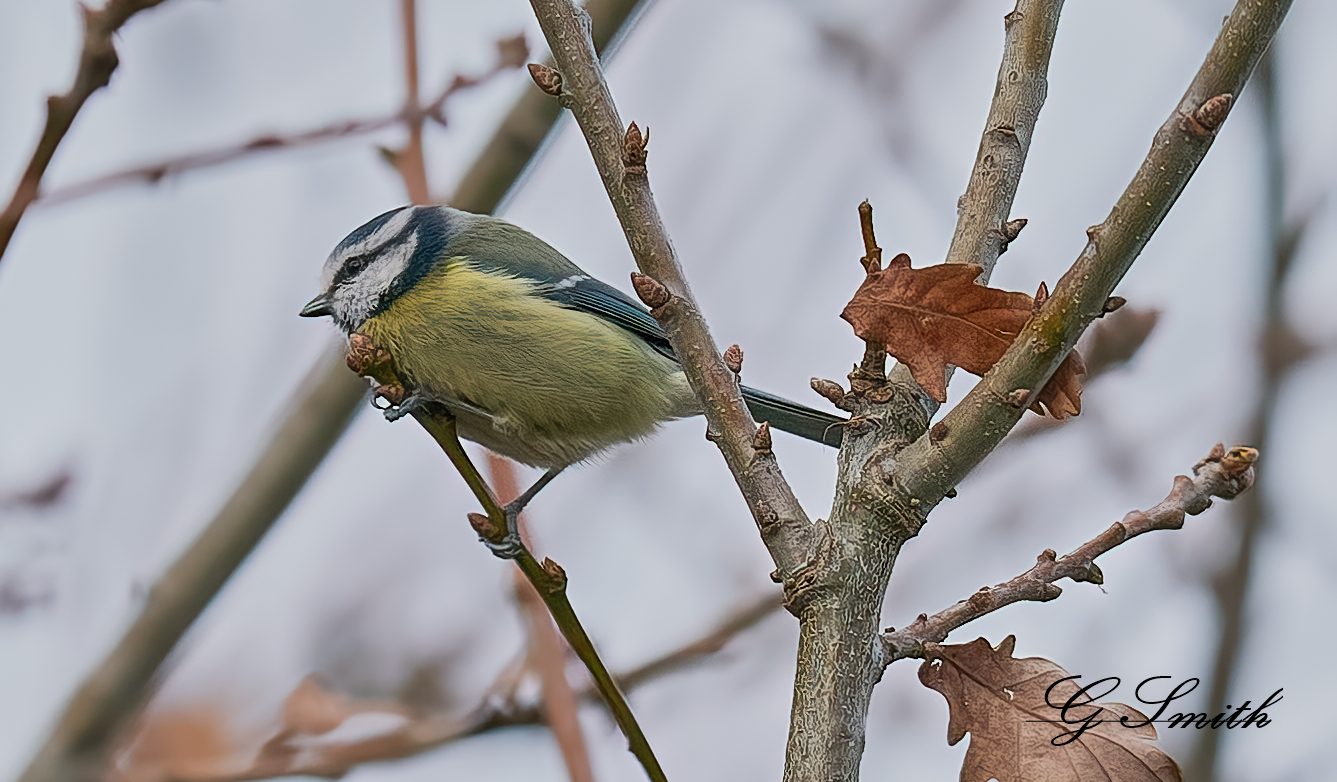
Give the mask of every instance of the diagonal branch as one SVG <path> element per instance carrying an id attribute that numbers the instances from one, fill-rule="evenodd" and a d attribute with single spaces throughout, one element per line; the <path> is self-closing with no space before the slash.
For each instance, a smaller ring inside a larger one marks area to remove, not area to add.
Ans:
<path id="1" fill-rule="evenodd" d="M 84 38 L 74 81 L 65 94 L 48 97 L 46 119 L 36 146 L 8 204 L 0 214 L 0 260 L 4 254 L 27 208 L 37 196 L 41 181 L 59 146 L 71 128 L 78 114 L 92 94 L 108 84 L 120 62 L 112 39 L 118 30 L 136 14 L 160 4 L 165 0 L 109 0 L 103 8 L 95 10 L 83 5 Z"/>
<path id="2" fill-rule="evenodd" d="M 1219 35 L 1181 101 L 1157 133 L 1151 150 L 1104 223 L 1088 229 L 1088 243 L 1036 316 L 1032 318 L 1000 361 L 936 427 L 942 435 L 931 439 L 924 435 L 900 452 L 893 494 L 898 502 L 913 505 L 925 514 L 1001 441 L 1025 411 L 1030 396 L 1043 385 L 1088 326 L 1105 312 L 1107 298 L 1141 252 L 1206 154 L 1231 105 L 1274 36 L 1291 0 L 1241 0 L 1226 20 Z"/>
<path id="3" fill-rule="evenodd" d="M 924 658 L 927 645 L 943 642 L 950 632 L 1006 606 L 1023 601 L 1047 601 L 1057 598 L 1063 591 L 1054 583 L 1063 579 L 1098 584 L 1105 582 L 1100 569 L 1095 563 L 1096 558 L 1138 536 L 1152 531 L 1182 528 L 1186 515 L 1197 515 L 1210 507 L 1212 498 L 1233 499 L 1252 485 L 1258 451 L 1239 445 L 1226 451 L 1219 443 L 1209 456 L 1194 467 L 1194 477 L 1177 476 L 1170 492 L 1161 502 L 1145 511 L 1134 510 L 1100 534 L 1060 558 L 1052 549 L 1046 549 L 1029 570 L 1007 581 L 981 589 L 969 598 L 930 616 L 922 614 L 904 629 L 886 631 L 882 637 L 886 664 L 905 658 Z"/>
<path id="4" fill-rule="evenodd" d="M 38 208 L 55 206 L 120 187 L 138 183 L 154 184 L 166 178 L 192 171 L 224 165 L 266 152 L 289 150 L 361 136 L 404 125 L 420 125 L 427 120 L 443 121 L 445 106 L 453 96 L 464 90 L 481 84 L 515 67 L 515 63 L 505 54 L 507 47 L 515 46 L 517 39 L 505 39 L 498 42 L 499 56 L 493 67 L 476 75 L 456 74 L 429 103 L 399 110 L 392 114 L 340 120 L 297 131 L 263 133 L 245 141 L 186 153 L 128 167 L 41 192 L 33 205 Z"/>
<path id="5" fill-rule="evenodd" d="M 708 437 L 717 444 L 749 507 L 777 567 L 777 578 L 788 584 L 813 554 L 816 531 L 784 478 L 770 447 L 760 447 L 759 431 L 742 398 L 735 374 L 726 366 L 691 293 L 651 192 L 645 165 L 648 134 L 644 137 L 635 123 L 625 127 L 618 114 L 591 41 L 588 15 L 570 0 L 530 0 L 560 71 L 558 76 L 531 65 L 536 80 L 547 80 L 547 89 L 570 108 L 586 138 L 598 170 L 641 274 L 632 276 L 637 291 L 664 328 L 707 417 Z"/>
<path id="6" fill-rule="evenodd" d="M 515 542 L 516 554 L 510 557 L 543 602 L 566 641 L 587 669 L 615 720 L 627 738 L 630 749 L 653 782 L 664 782 L 666 778 L 622 691 L 599 656 L 567 596 L 567 575 L 560 565 L 547 557 L 540 564 L 522 538 Z M 483 540 L 493 547 L 508 544 L 506 511 L 468 455 L 457 435 L 455 419 L 450 414 L 419 408 L 412 411 L 413 417 L 435 440 L 485 510 L 487 515 L 469 514 L 470 523 Z M 378 395 L 394 388 L 395 397 L 402 399 L 412 390 L 403 384 L 395 369 L 392 355 L 364 335 L 355 334 L 350 337 L 347 365 L 357 374 L 372 377 L 381 384 Z"/>

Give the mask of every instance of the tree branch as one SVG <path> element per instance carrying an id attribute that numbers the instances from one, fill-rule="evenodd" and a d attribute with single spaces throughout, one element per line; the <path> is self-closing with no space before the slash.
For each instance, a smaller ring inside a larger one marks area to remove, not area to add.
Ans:
<path id="1" fill-rule="evenodd" d="M 624 695 L 602 661 L 577 616 L 566 595 L 567 575 L 555 561 L 547 558 L 540 564 L 522 539 L 517 543 L 518 553 L 511 558 L 542 600 L 565 639 L 589 672 L 612 715 L 628 740 L 630 750 L 642 765 L 651 781 L 665 782 L 666 778 Z M 455 420 L 449 413 L 420 408 L 412 412 L 413 417 L 435 440 L 485 510 L 487 515 L 469 514 L 470 522 L 481 538 L 495 546 L 508 542 L 506 512 L 465 450 L 457 435 Z M 373 378 L 382 384 L 379 393 L 390 387 L 400 399 L 412 391 L 397 375 L 391 355 L 364 335 L 354 334 L 350 338 L 347 364 L 355 373 Z"/>
<path id="2" fill-rule="evenodd" d="M 46 119 L 36 146 L 8 204 L 0 214 L 0 259 L 1 261 L 27 208 L 37 196 L 41 181 L 59 146 L 71 128 L 78 114 L 91 95 L 108 84 L 119 62 L 113 39 L 118 30 L 136 14 L 160 4 L 164 0 L 109 0 L 103 8 L 97 9 L 81 6 L 84 24 L 84 38 L 74 81 L 65 94 L 48 97 Z"/>
<path id="3" fill-rule="evenodd" d="M 289 150 L 356 137 L 399 126 L 419 125 L 428 120 L 443 121 L 445 106 L 452 97 L 463 90 L 479 85 L 515 67 L 508 50 L 523 43 L 522 37 L 498 41 L 498 61 L 488 70 L 476 75 L 456 74 L 428 104 L 398 110 L 393 114 L 341 120 L 298 131 L 283 133 L 263 133 L 245 141 L 173 156 L 117 170 L 42 192 L 33 205 L 39 208 L 54 206 L 135 183 L 155 184 L 168 177 L 231 163 L 265 152 Z"/>
<path id="4" fill-rule="evenodd" d="M 1230 105 L 1273 38 L 1291 0 L 1243 0 L 1236 5 L 1183 98 L 1155 136 L 1152 149 L 1104 223 L 1088 229 L 1088 243 L 1073 266 L 1062 276 L 1050 297 L 997 364 L 938 425 L 941 437 L 922 437 L 893 457 L 899 462 L 892 492 L 897 503 L 912 505 L 925 514 L 999 443 L 1026 410 L 1026 399 L 1044 384 L 1089 324 L 1105 312 L 1106 301 L 1178 197 L 1210 147 Z"/>
<path id="5" fill-rule="evenodd" d="M 298 389 L 284 417 L 244 478 L 188 548 L 170 564 L 151 591 L 143 611 L 80 684 L 19 782 L 63 782 L 86 777 L 85 771 L 103 766 L 108 741 L 138 711 L 155 673 L 194 620 L 282 513 L 338 440 L 356 408 L 365 400 L 365 386 L 349 374 L 340 355 L 322 357 Z M 542 96 L 528 93 L 516 102 L 459 185 L 450 203 L 469 211 L 490 212 L 521 175 L 557 119 L 558 109 Z M 640 0 L 592 0 L 591 9 L 599 14 L 594 34 L 599 45 L 606 45 L 632 16 Z"/>
<path id="6" fill-rule="evenodd" d="M 816 540 L 814 528 L 781 473 L 772 450 L 753 446 L 759 431 L 742 399 L 735 374 L 726 366 L 691 293 L 649 187 L 645 164 L 647 139 L 636 124 L 622 125 L 590 39 L 589 16 L 569 0 L 530 0 L 561 73 L 556 75 L 533 66 L 531 71 L 547 91 L 559 93 L 563 105 L 570 108 L 588 142 L 595 163 L 641 273 L 632 277 L 637 293 L 664 327 L 707 418 L 708 437 L 717 444 L 749 507 L 777 569 L 777 578 L 788 586 L 813 553 Z"/>
<path id="7" fill-rule="evenodd" d="M 868 704 L 884 667 L 879 636 L 882 604 L 900 546 L 922 526 L 921 509 L 890 494 L 888 456 L 924 433 L 936 406 L 901 366 L 887 380 L 866 349 L 864 361 L 849 375 L 851 393 L 842 396 L 836 383 L 816 381 L 813 388 L 824 389 L 854 414 L 839 455 L 836 489 L 826 535 L 808 574 L 806 587 L 813 595 L 810 610 L 802 615 L 785 777 L 786 782 L 857 780 L 863 751 Z M 981 263 L 987 271 L 1003 247 L 996 234 L 1003 231 L 1046 88 L 1046 72 L 1062 0 L 1021 0 L 1007 17 L 1002 64 L 974 172 L 961 203 L 961 220 L 953 244 L 957 260 Z M 860 211 L 866 270 L 873 247 L 870 213 Z M 966 257 L 966 252 L 983 252 L 985 257 Z"/>
<path id="8" fill-rule="evenodd" d="M 1138 536 L 1152 531 L 1182 528 L 1186 515 L 1198 515 L 1210 507 L 1213 496 L 1231 501 L 1254 483 L 1253 465 L 1259 454 L 1253 448 L 1238 446 L 1226 451 L 1219 443 L 1207 458 L 1194 467 L 1194 478 L 1178 475 L 1170 492 L 1162 501 L 1146 511 L 1134 510 L 1100 534 L 1060 558 L 1049 548 L 1040 554 L 1034 566 L 1020 575 L 991 587 L 983 587 L 969 598 L 930 616 L 922 614 L 904 629 L 886 631 L 882 636 L 886 665 L 903 658 L 924 658 L 927 645 L 941 642 L 954 630 L 1013 603 L 1025 601 L 1047 601 L 1057 598 L 1062 591 L 1055 582 L 1066 579 L 1097 584 L 1104 584 L 1103 574 L 1095 562 L 1096 558 Z"/>
<path id="9" fill-rule="evenodd" d="M 999 256 L 1025 225 L 1026 220 L 1008 221 L 1041 108 L 1047 95 L 1047 74 L 1063 0 L 1021 1 L 1005 18 L 1005 42 L 993 99 L 967 187 L 958 204 L 958 218 L 945 263 L 978 263 L 984 270 L 982 281 L 987 280 Z"/>

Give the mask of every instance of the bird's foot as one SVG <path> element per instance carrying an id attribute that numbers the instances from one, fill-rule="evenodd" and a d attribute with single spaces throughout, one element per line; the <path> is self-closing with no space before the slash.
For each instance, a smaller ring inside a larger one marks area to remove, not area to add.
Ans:
<path id="1" fill-rule="evenodd" d="M 386 421 L 393 422 L 424 408 L 427 401 L 421 394 L 413 394 L 404 398 L 396 404 L 391 404 L 381 409 Z"/>
<path id="2" fill-rule="evenodd" d="M 428 405 L 439 404 L 439 400 L 420 392 L 407 393 L 401 385 L 382 385 L 373 390 L 372 401 L 374 407 L 381 411 L 387 421 L 393 422 L 413 413 L 425 410 Z"/>

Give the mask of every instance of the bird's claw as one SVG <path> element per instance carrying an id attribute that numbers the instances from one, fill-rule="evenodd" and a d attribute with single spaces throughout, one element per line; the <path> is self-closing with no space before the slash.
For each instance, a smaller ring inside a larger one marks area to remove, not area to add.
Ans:
<path id="1" fill-rule="evenodd" d="M 494 556 L 506 560 L 513 560 L 518 558 L 523 551 L 523 546 L 517 533 L 508 533 L 502 539 L 494 541 L 480 536 L 480 541 L 489 549 Z"/>
<path id="2" fill-rule="evenodd" d="M 523 546 L 518 527 L 520 508 L 513 502 L 503 508 L 506 527 L 505 533 L 499 540 L 494 540 L 480 536 L 480 539 L 497 558 L 512 560 L 518 558 L 523 550 Z"/>
<path id="3" fill-rule="evenodd" d="M 421 393 L 413 393 L 395 402 L 392 398 L 384 397 L 389 404 L 383 408 L 375 404 L 377 397 L 373 397 L 373 405 L 382 412 L 387 421 L 394 422 L 404 417 L 425 409 L 427 405 L 435 400 Z"/>

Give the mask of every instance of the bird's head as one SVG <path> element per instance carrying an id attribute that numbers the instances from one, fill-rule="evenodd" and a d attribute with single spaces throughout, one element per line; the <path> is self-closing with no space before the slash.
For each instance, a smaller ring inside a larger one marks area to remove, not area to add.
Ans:
<path id="1" fill-rule="evenodd" d="M 325 262 L 321 278 L 322 292 L 302 308 L 299 314 L 304 317 L 331 316 L 340 328 L 351 333 L 420 281 L 435 264 L 446 256 L 450 237 L 470 215 L 448 207 L 434 206 L 407 206 L 383 213 L 353 231 L 336 246 Z"/>

